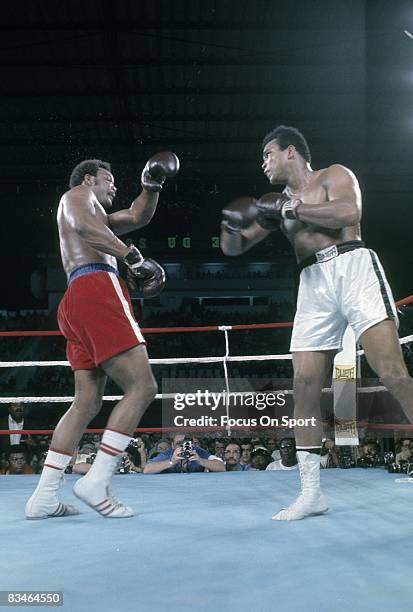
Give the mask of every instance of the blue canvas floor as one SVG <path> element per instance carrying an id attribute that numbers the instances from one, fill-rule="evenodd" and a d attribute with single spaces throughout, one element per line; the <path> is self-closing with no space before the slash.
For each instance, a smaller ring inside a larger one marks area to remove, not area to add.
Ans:
<path id="1" fill-rule="evenodd" d="M 1 553 L 0 590 L 64 590 L 64 610 L 71 612 L 114 612 L 122 610 L 237 612 L 250 611 L 318 612 L 327 607 L 340 611 L 364 612 L 391 609 L 400 612 L 411 610 L 413 599 L 413 557 L 412 532 L 413 484 L 400 485 L 382 469 L 327 470 L 322 473 L 323 487 L 332 509 L 327 515 L 289 523 L 271 521 L 269 517 L 292 500 L 298 490 L 298 474 L 294 472 L 271 472 L 147 475 L 118 475 L 113 482 L 120 498 L 139 512 L 134 518 L 119 520 L 104 519 L 85 506 L 79 516 L 28 522 L 23 516 L 25 502 L 38 480 L 37 476 L 0 476 L 0 531 Z M 68 476 L 61 498 L 80 507 L 81 503 L 70 493 L 75 476 Z"/>

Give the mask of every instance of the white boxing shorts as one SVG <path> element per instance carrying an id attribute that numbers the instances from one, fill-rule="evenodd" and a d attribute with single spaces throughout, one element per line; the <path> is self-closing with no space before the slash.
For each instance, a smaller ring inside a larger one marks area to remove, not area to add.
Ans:
<path id="1" fill-rule="evenodd" d="M 296 312 L 291 340 L 290 351 L 306 351 L 341 350 L 343 336 L 348 323 L 352 327 L 357 341 L 367 329 L 384 320 L 391 319 L 398 325 L 397 312 L 392 293 L 377 255 L 374 251 L 365 248 L 363 242 L 353 241 L 324 249 L 303 262 L 304 266 L 301 272 Z"/>

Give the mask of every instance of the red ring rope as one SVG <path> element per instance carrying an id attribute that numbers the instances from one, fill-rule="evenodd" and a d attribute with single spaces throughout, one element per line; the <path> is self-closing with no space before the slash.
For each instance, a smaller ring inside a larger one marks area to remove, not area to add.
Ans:
<path id="1" fill-rule="evenodd" d="M 134 432 L 142 433 L 159 432 L 208 432 L 227 431 L 227 428 L 223 426 L 207 427 L 200 427 L 185 427 L 185 430 L 181 427 L 154 427 L 136 428 Z M 363 428 L 382 430 L 413 430 L 413 424 L 377 423 L 370 423 L 363 421 L 357 423 L 358 427 Z M 15 434 L 50 435 L 54 433 L 54 429 L 24 429 L 22 430 L 0 430 L 0 435 Z M 287 429 L 283 425 L 267 427 L 258 425 L 247 429 L 250 431 L 262 430 Z M 84 430 L 84 433 L 104 433 L 105 428 L 92 428 Z M 233 426 L 230 431 L 245 431 L 245 427 L 241 426 Z"/>
<path id="2" fill-rule="evenodd" d="M 279 328 L 292 328 L 293 322 L 280 322 L 278 323 L 250 324 L 240 324 L 224 326 L 212 325 L 214 326 L 193 326 L 173 327 L 143 328 L 140 330 L 144 333 L 167 333 L 196 332 L 219 331 L 224 327 L 232 331 L 254 329 Z M 4 337 L 17 336 L 21 337 L 28 336 L 61 336 L 61 331 L 31 331 L 0 331 L 0 337 Z M 404 306 L 413 303 L 413 294 L 396 302 L 396 307 Z"/>

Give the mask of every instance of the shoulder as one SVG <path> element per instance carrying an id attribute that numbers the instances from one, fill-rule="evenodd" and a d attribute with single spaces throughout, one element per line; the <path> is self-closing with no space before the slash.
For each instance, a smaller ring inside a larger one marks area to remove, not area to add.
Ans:
<path id="1" fill-rule="evenodd" d="M 320 178 L 324 184 L 340 181 L 357 181 L 355 174 L 348 168 L 340 164 L 334 164 L 320 171 Z"/>
<path id="2" fill-rule="evenodd" d="M 279 470 L 281 461 L 280 460 L 276 460 L 268 464 L 267 468 L 266 466 L 266 471 L 268 471 Z"/>
<path id="3" fill-rule="evenodd" d="M 63 194 L 59 203 L 64 206 L 70 206 L 74 204 L 85 203 L 93 203 L 96 198 L 95 197 L 91 188 L 85 185 L 81 185 L 74 187 Z"/>
<path id="4" fill-rule="evenodd" d="M 160 453 L 149 461 L 150 462 L 154 462 L 168 460 L 172 457 L 173 453 L 173 449 L 171 448 L 172 449 L 168 449 Z"/>
<path id="5" fill-rule="evenodd" d="M 215 458 L 206 450 L 200 447 L 196 447 L 196 450 L 199 456 L 200 457 L 204 459 L 213 458 Z"/>

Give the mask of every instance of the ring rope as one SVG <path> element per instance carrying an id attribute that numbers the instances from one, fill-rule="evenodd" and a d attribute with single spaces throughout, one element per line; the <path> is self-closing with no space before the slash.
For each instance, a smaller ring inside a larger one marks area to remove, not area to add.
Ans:
<path id="1" fill-rule="evenodd" d="M 197 332 L 218 331 L 233 330 L 231 331 L 254 329 L 279 328 L 291 328 L 294 322 L 279 322 L 277 323 L 251 324 L 222 325 L 220 326 L 192 326 L 170 327 L 155 327 L 141 328 L 142 333 L 174 333 Z M 44 331 L 36 330 L 22 330 L 20 331 L 0 331 L 0 337 L 23 336 L 62 336 L 59 330 Z M 396 307 L 400 307 L 413 303 L 413 294 L 395 302 Z"/>
<path id="2" fill-rule="evenodd" d="M 230 356 L 227 357 L 223 356 L 199 357 L 191 358 L 179 358 L 149 359 L 150 364 L 155 365 L 163 364 L 167 365 L 183 363 L 220 363 L 225 361 L 223 360 L 236 362 L 247 361 L 282 360 L 292 360 L 292 354 L 286 354 L 284 355 L 276 355 Z M 68 361 L 12 361 L 6 362 L 0 362 L 0 367 L 11 367 L 58 366 L 68 366 L 70 365 Z"/>
<path id="3" fill-rule="evenodd" d="M 413 430 L 413 424 L 403 423 L 371 423 L 362 421 L 357 423 L 358 427 L 363 428 L 368 427 L 369 429 L 384 430 Z M 54 429 L 24 429 L 22 430 L 0 430 L 0 435 L 15 434 L 46 435 L 54 434 Z M 143 428 L 136 428 L 133 432 L 143 433 L 148 432 L 167 432 L 182 431 L 182 427 L 147 427 Z M 224 431 L 227 429 L 222 426 L 216 426 L 212 427 L 206 426 L 200 426 L 198 427 L 189 427 L 185 428 L 185 432 L 209 432 Z M 104 433 L 105 428 L 88 428 L 83 433 Z M 267 431 L 269 427 L 256 425 L 250 430 L 262 430 Z M 231 430 L 238 431 L 245 431 L 245 428 L 241 426 L 233 426 Z M 279 425 L 274 425 L 270 429 L 285 429 L 285 426 Z"/>
<path id="4" fill-rule="evenodd" d="M 68 403 L 74 400 L 74 396 L 55 396 L 29 397 L 25 396 L 19 397 L 0 397 L 0 404 L 5 403 Z M 356 392 L 366 394 L 381 392 L 388 392 L 387 388 L 383 386 L 373 386 L 371 387 L 359 387 Z M 124 397 L 121 395 L 114 395 L 112 396 L 103 396 L 102 401 L 118 401 Z M 155 399 L 174 399 L 175 394 L 171 393 L 166 394 L 156 394 Z M 237 392 L 238 395 L 245 394 L 259 394 L 273 393 L 273 391 L 264 392 L 260 391 L 248 391 L 246 392 Z M 293 394 L 293 390 L 289 389 L 284 390 L 277 390 L 278 393 L 289 395 Z M 328 387 L 322 389 L 322 394 L 333 394 L 333 389 Z M 200 395 L 204 395 L 202 391 Z"/>

